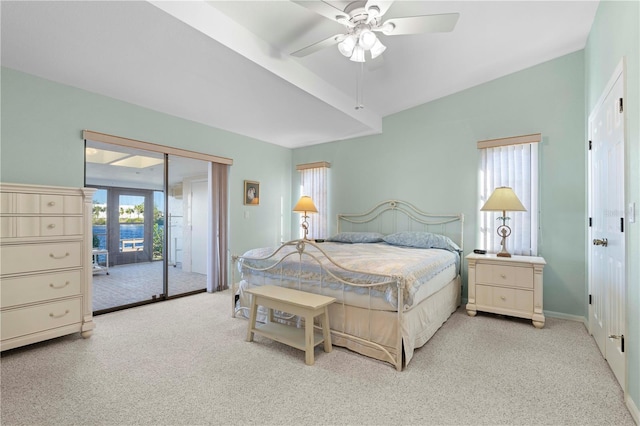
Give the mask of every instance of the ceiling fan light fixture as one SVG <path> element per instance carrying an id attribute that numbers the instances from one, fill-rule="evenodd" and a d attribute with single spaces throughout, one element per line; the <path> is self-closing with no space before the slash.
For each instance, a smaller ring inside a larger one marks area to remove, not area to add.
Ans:
<path id="1" fill-rule="evenodd" d="M 371 49 L 370 50 L 372 59 L 374 59 L 380 55 L 386 50 L 386 46 L 385 46 L 381 43 L 379 39 L 377 39 L 375 43 Z"/>
<path id="2" fill-rule="evenodd" d="M 360 45 L 356 45 L 353 50 L 353 54 L 351 55 L 350 60 L 356 62 L 365 62 L 365 51 Z"/>
<path id="3" fill-rule="evenodd" d="M 343 41 L 338 44 L 338 49 L 343 56 L 347 57 L 351 57 L 356 46 L 356 40 L 355 36 L 351 35 L 348 35 Z"/>
<path id="4" fill-rule="evenodd" d="M 377 38 L 375 34 L 369 29 L 363 29 L 360 33 L 358 43 L 364 50 L 369 50 L 376 44 Z"/>

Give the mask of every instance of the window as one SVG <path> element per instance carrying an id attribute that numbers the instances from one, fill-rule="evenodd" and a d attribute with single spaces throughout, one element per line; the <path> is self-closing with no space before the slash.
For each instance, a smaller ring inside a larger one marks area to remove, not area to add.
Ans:
<path id="1" fill-rule="evenodd" d="M 538 223 L 538 144 L 541 134 L 535 134 L 515 137 L 482 141 L 478 142 L 478 148 L 480 152 L 479 179 L 479 210 L 497 187 L 507 186 L 512 188 L 526 209 L 526 212 L 506 212 L 506 216 L 510 218 L 506 224 L 512 229 L 511 235 L 507 238 L 507 250 L 513 255 L 537 255 Z M 479 246 L 491 252 L 500 252 L 501 237 L 496 232 L 497 227 L 500 223 L 497 219 L 502 216 L 502 212 L 479 212 Z"/>
<path id="2" fill-rule="evenodd" d="M 303 195 L 307 195 L 311 197 L 318 211 L 318 214 L 310 214 L 307 220 L 309 224 L 309 231 L 308 238 L 312 239 L 319 238 L 327 238 L 328 226 L 328 198 L 327 194 L 328 182 L 328 172 L 330 164 L 326 162 L 319 162 L 315 163 L 303 164 L 297 166 L 297 170 L 301 172 L 301 179 L 300 192 L 296 199 Z M 302 229 L 300 229 L 300 238 L 303 237 Z"/>

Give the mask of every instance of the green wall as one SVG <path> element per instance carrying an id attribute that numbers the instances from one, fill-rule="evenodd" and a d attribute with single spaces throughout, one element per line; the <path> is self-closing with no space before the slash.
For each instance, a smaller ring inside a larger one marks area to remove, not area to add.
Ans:
<path id="1" fill-rule="evenodd" d="M 164 114 L 106 97 L 39 78 L 2 67 L 1 82 L 1 145 L 0 180 L 6 182 L 68 186 L 84 186 L 84 146 L 82 135 L 84 129 L 230 158 L 234 160 L 230 173 L 230 253 L 241 253 L 252 247 L 278 244 L 282 237 L 289 239 L 291 215 L 288 208 L 291 196 L 291 150 L 186 120 Z M 261 204 L 257 206 L 243 206 L 243 183 L 245 179 L 261 182 Z M 279 225 L 284 216 L 284 229 Z M 283 203 L 286 214 L 281 213 Z"/>
<path id="2" fill-rule="evenodd" d="M 586 74 L 586 116 L 592 111 L 620 61 L 624 58 L 626 66 L 626 89 L 625 93 L 626 123 L 626 151 L 625 200 L 636 204 L 636 223 L 629 223 L 626 230 L 627 266 L 627 331 L 625 340 L 627 351 L 627 371 L 628 397 L 635 406 L 636 414 L 640 406 L 640 264 L 640 224 L 638 214 L 640 207 L 640 32 L 640 3 L 636 1 L 601 1 L 585 50 Z"/>
<path id="3" fill-rule="evenodd" d="M 478 152 L 476 141 L 535 133 L 543 133 L 540 148 L 540 225 L 539 254 L 547 259 L 544 275 L 544 310 L 579 319 L 586 316 L 585 227 L 585 179 L 584 53 L 580 51 L 560 58 L 385 118 L 383 122 L 383 134 L 303 148 L 294 150 L 294 164 L 323 160 L 331 163 L 331 218 L 338 212 L 361 212 L 372 206 L 374 202 L 395 198 L 410 201 L 421 209 L 436 212 L 463 212 L 465 216 L 465 253 L 476 248 L 478 200 L 477 193 Z M 299 178 L 294 173 L 294 189 Z"/>

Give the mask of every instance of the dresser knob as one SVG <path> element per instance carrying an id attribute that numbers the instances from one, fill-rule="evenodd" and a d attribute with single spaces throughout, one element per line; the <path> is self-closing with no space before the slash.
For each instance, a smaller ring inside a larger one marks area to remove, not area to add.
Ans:
<path id="1" fill-rule="evenodd" d="M 500 298 L 502 301 L 506 301 L 506 297 L 504 296 L 500 296 Z"/>
<path id="2" fill-rule="evenodd" d="M 500 275 L 502 279 L 506 279 L 508 277 L 504 274 L 500 274 Z"/>
<path id="3" fill-rule="evenodd" d="M 59 315 L 55 315 L 54 313 L 50 313 L 49 316 L 52 318 L 61 318 L 68 314 L 70 311 L 66 309 L 64 313 Z"/>
<path id="4" fill-rule="evenodd" d="M 56 225 L 52 223 L 48 225 L 49 230 L 50 229 L 54 229 L 56 226 Z"/>
<path id="5" fill-rule="evenodd" d="M 50 201 L 48 204 L 48 206 L 52 207 L 55 206 L 56 203 L 54 201 Z"/>

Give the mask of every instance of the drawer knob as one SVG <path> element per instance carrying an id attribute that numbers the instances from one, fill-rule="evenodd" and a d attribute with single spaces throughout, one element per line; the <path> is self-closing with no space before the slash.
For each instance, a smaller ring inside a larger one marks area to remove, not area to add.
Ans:
<path id="1" fill-rule="evenodd" d="M 49 316 L 52 318 L 61 318 L 68 314 L 70 312 L 67 308 L 64 313 L 59 315 L 55 315 L 54 313 L 50 313 Z"/>
<path id="2" fill-rule="evenodd" d="M 502 279 L 506 279 L 507 278 L 506 274 L 500 274 L 500 276 Z"/>
<path id="3" fill-rule="evenodd" d="M 63 285 L 59 286 L 56 286 L 52 283 L 49 284 L 49 288 L 50 287 L 54 289 L 61 289 L 65 287 L 71 283 L 68 281 L 66 281 Z"/>
<path id="4" fill-rule="evenodd" d="M 53 223 L 52 223 L 48 225 L 48 226 L 49 229 L 53 229 L 57 226 Z"/>
<path id="5" fill-rule="evenodd" d="M 500 298 L 502 301 L 506 301 L 506 297 L 504 296 L 500 296 Z"/>
<path id="6" fill-rule="evenodd" d="M 50 257 L 54 259 L 62 259 L 69 256 L 68 252 L 64 254 L 66 255 L 60 256 L 56 256 L 52 253 L 49 254 Z"/>
<path id="7" fill-rule="evenodd" d="M 48 206 L 52 207 L 55 206 L 56 203 L 54 201 L 50 201 L 48 204 Z"/>

